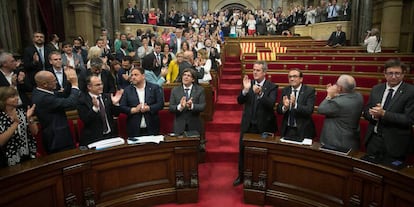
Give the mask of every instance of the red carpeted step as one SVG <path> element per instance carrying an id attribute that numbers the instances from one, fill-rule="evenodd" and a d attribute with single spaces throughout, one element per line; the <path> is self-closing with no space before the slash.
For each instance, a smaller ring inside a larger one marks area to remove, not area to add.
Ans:
<path id="1" fill-rule="evenodd" d="M 220 86 L 219 92 L 220 96 L 223 95 L 232 95 L 237 97 L 241 90 L 241 84 L 233 84 L 221 83 Z M 217 98 L 220 99 L 220 97 Z"/>
<path id="2" fill-rule="evenodd" d="M 242 72 L 240 67 L 234 68 L 233 67 L 225 68 L 225 67 L 224 65 L 222 72 L 222 76 L 229 75 L 241 75 L 241 71 Z"/>
<path id="3" fill-rule="evenodd" d="M 226 64 L 228 62 L 240 62 L 240 57 L 238 56 L 230 57 L 226 56 L 225 59 Z"/>
<path id="4" fill-rule="evenodd" d="M 229 84 L 236 84 L 240 85 L 242 82 L 242 80 L 241 75 L 223 75 L 221 78 L 220 83 Z"/>

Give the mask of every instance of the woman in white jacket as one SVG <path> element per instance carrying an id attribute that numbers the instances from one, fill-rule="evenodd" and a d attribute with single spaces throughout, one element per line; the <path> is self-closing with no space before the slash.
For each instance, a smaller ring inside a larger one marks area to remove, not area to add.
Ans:
<path id="1" fill-rule="evenodd" d="M 197 57 L 194 62 L 194 63 L 196 67 L 197 71 L 200 71 L 202 67 L 204 70 L 204 75 L 202 79 L 198 79 L 198 82 L 201 83 L 209 83 L 210 80 L 212 80 L 212 76 L 211 76 L 210 72 L 212 65 L 211 59 L 209 59 L 208 55 L 206 50 L 202 49 L 199 49 L 197 53 Z"/>
<path id="2" fill-rule="evenodd" d="M 381 51 L 381 39 L 379 30 L 377 28 L 373 28 L 372 30 L 367 32 L 367 36 L 365 37 L 364 44 L 365 45 L 367 46 L 367 52 L 370 53 L 380 53 Z"/>

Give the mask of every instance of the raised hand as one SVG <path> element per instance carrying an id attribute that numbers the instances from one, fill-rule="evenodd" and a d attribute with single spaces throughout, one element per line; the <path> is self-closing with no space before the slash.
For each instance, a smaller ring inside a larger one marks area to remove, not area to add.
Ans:
<path id="1" fill-rule="evenodd" d="M 30 106 L 27 107 L 27 110 L 26 115 L 28 120 L 30 120 L 31 117 L 33 117 L 36 105 L 37 104 L 33 104 L 30 108 Z"/>
<path id="2" fill-rule="evenodd" d="M 249 75 L 245 75 L 243 79 L 243 84 L 244 90 L 248 91 L 251 87 L 251 81 L 248 76 Z"/>
<path id="3" fill-rule="evenodd" d="M 111 94 L 111 100 L 114 105 L 117 105 L 119 102 L 121 98 L 124 91 L 123 89 L 116 91 L 115 95 Z"/>
<path id="4" fill-rule="evenodd" d="M 189 109 L 191 109 L 193 104 L 192 101 L 192 96 L 186 103 L 186 107 Z"/>
<path id="5" fill-rule="evenodd" d="M 96 106 L 94 107 L 99 108 L 99 104 L 97 98 L 96 97 L 92 97 L 92 102 L 93 106 Z"/>
<path id="6" fill-rule="evenodd" d="M 78 85 L 78 78 L 76 72 L 73 68 L 68 67 L 68 68 L 64 70 L 66 76 L 68 80 L 72 85 L 73 86 L 77 87 Z"/>
<path id="7" fill-rule="evenodd" d="M 21 84 L 24 82 L 25 77 L 25 73 L 22 71 L 20 71 L 17 76 L 17 82 Z"/>
<path id="8" fill-rule="evenodd" d="M 180 101 L 181 108 L 185 108 L 186 106 L 186 98 L 187 97 L 183 96 Z"/>
<path id="9" fill-rule="evenodd" d="M 35 52 L 33 55 L 33 62 L 35 63 L 39 62 L 39 55 Z"/>

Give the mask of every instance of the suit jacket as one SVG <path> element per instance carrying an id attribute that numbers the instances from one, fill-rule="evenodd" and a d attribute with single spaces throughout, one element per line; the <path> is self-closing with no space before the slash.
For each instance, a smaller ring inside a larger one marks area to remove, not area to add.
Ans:
<path id="1" fill-rule="evenodd" d="M 33 88 L 37 85 L 36 84 L 34 80 L 34 75 L 39 71 L 52 67 L 50 63 L 48 58 L 50 53 L 50 48 L 46 47 L 46 45 L 44 45 L 44 57 L 45 61 L 43 64 L 41 60 L 40 61 L 40 56 L 38 52 L 38 51 L 34 45 L 30 45 L 32 46 L 29 46 L 24 49 L 23 58 L 24 69 L 29 79 L 29 82 L 32 84 Z M 34 63 L 33 60 L 33 56 L 35 53 L 38 54 L 39 58 L 39 62 Z"/>
<path id="2" fill-rule="evenodd" d="M 186 95 L 185 94 L 184 86 L 181 84 L 173 88 L 171 92 L 169 106 L 169 111 L 175 114 L 174 127 L 174 133 L 178 134 L 182 134 L 186 129 L 186 125 L 188 130 L 197 130 L 201 135 L 203 128 L 202 122 L 200 118 L 200 113 L 203 112 L 206 106 L 205 96 L 205 92 L 203 87 L 197 84 L 193 84 L 190 95 L 192 99 L 193 104 L 193 108 L 192 110 L 185 108 L 181 111 L 178 110 L 177 107 L 180 103 L 181 98 Z"/>
<path id="3" fill-rule="evenodd" d="M 32 94 L 32 98 L 33 104 L 36 104 L 35 113 L 38 118 L 42 128 L 42 135 L 43 143 L 45 150 L 49 153 L 53 153 L 61 151 L 68 149 L 74 148 L 75 146 L 69 127 L 68 122 L 65 111 L 66 108 L 76 107 L 79 94 L 79 90 L 72 88 L 70 96 L 66 98 L 61 98 L 54 94 L 48 93 L 35 88 Z"/>
<path id="4" fill-rule="evenodd" d="M 241 132 L 244 133 L 248 132 L 249 127 L 253 117 L 252 117 L 255 99 L 257 100 L 256 115 L 257 126 L 260 133 L 265 132 L 276 132 L 277 128 L 276 117 L 274 111 L 274 106 L 276 102 L 277 94 L 277 90 L 278 86 L 269 80 L 265 80 L 265 81 L 262 87 L 263 95 L 262 97 L 258 99 L 256 98 L 257 96 L 253 91 L 252 87 L 250 88 L 248 94 L 244 95 L 240 93 L 237 99 L 238 104 L 244 104 L 244 107 L 241 124 Z M 254 81 L 252 79 L 252 86 L 254 85 Z"/>
<path id="5" fill-rule="evenodd" d="M 53 68 L 46 69 L 49 71 L 53 74 L 54 74 L 57 82 L 56 83 L 56 90 L 54 91 L 58 92 L 56 94 L 60 97 L 68 97 L 70 95 L 71 91 L 71 87 L 72 87 L 71 83 L 67 80 L 66 74 L 64 73 L 64 69 L 62 69 L 63 76 L 62 85 L 62 87 L 59 83 L 57 77 Z"/>
<path id="6" fill-rule="evenodd" d="M 95 112 L 93 109 L 92 97 L 87 93 L 82 93 L 79 99 L 79 102 L 77 106 L 77 110 L 80 118 L 84 124 L 84 128 L 81 132 L 80 139 L 80 145 L 85 146 L 91 143 L 110 137 L 117 135 L 117 129 L 114 123 L 113 116 L 118 116 L 120 111 L 119 106 L 113 105 L 111 99 L 110 94 L 102 94 L 103 103 L 104 105 L 107 118 L 111 131 L 109 134 L 103 135 L 103 121 L 99 111 Z"/>
<path id="7" fill-rule="evenodd" d="M 146 70 L 153 71 L 157 77 L 160 74 L 161 70 L 162 67 L 164 66 L 163 61 L 164 55 L 162 54 L 160 54 L 160 61 L 158 64 L 156 55 L 155 56 L 154 52 L 153 52 L 145 56 L 144 57 L 142 60 L 142 67 Z"/>
<path id="8" fill-rule="evenodd" d="M 130 12 L 129 8 L 126 8 L 124 11 L 125 22 L 130 23 L 141 23 L 143 22 L 138 22 L 138 9 L 137 11 L 134 7 Z M 127 17 L 131 15 L 132 15 L 134 16 L 132 17 Z"/>
<path id="9" fill-rule="evenodd" d="M 329 39 L 328 40 L 328 45 L 333 46 L 337 44 L 339 44 L 343 46 L 346 44 L 346 36 L 345 32 L 341 31 L 339 37 L 337 35 L 337 31 L 333 31 Z"/>
<path id="10" fill-rule="evenodd" d="M 27 110 L 27 106 L 30 105 L 31 105 L 31 101 L 28 96 L 27 93 L 32 91 L 32 86 L 28 81 L 26 78 L 24 81 L 24 83 L 20 84 L 18 82 L 17 87 L 17 88 L 19 95 L 20 98 L 22 102 L 22 107 Z M 0 87 L 5 86 L 9 87 L 10 85 L 8 81 L 2 72 L 0 72 Z M 18 74 L 19 72 L 20 71 L 15 71 L 14 74 Z"/>
<path id="11" fill-rule="evenodd" d="M 164 99 L 163 95 L 162 90 L 159 86 L 148 82 L 146 82 L 145 89 L 145 102 L 150 108 L 150 112 L 131 114 L 130 112 L 132 107 L 136 107 L 140 102 L 135 86 L 131 85 L 127 86 L 124 90 L 120 103 L 121 111 L 128 115 L 127 122 L 127 133 L 129 137 L 141 136 L 139 132 L 142 116 L 144 116 L 147 128 L 147 132 L 151 135 L 155 135 L 159 134 L 160 126 L 160 121 L 158 113 L 164 106 Z"/>
<path id="12" fill-rule="evenodd" d="M 170 40 L 170 44 L 169 42 L 170 48 L 171 48 L 173 53 L 176 54 L 177 52 L 178 47 L 177 44 L 177 37 L 172 37 Z M 181 43 L 187 40 L 183 37 L 179 38 L 181 39 Z"/>
<path id="13" fill-rule="evenodd" d="M 113 93 L 116 91 L 115 88 L 115 83 L 114 78 L 110 72 L 106 70 L 102 70 L 101 75 L 100 73 L 101 80 L 103 84 L 103 93 Z M 83 92 L 87 93 L 87 87 L 86 78 L 91 75 L 92 75 L 91 71 L 88 69 L 89 70 L 82 71 L 79 76 L 79 89 Z"/>
<path id="14" fill-rule="evenodd" d="M 73 57 L 75 64 L 76 64 L 74 68 L 76 69 L 76 73 L 79 75 L 81 72 L 82 71 L 86 70 L 86 65 L 85 67 L 84 61 L 81 55 L 80 55 L 75 52 L 73 52 Z M 67 64 L 67 57 L 65 53 L 63 53 L 62 56 L 62 65 L 64 68 Z M 78 62 L 78 64 L 75 63 Z"/>
<path id="15" fill-rule="evenodd" d="M 326 144 L 337 147 L 341 147 L 350 149 L 359 150 L 360 138 L 359 127 L 359 123 L 363 106 L 363 99 L 361 94 L 356 92 L 350 93 L 342 94 L 329 100 L 325 99 L 318 107 L 318 113 L 325 115 L 324 125 L 323 126 L 320 139 L 322 144 Z"/>
<path id="16" fill-rule="evenodd" d="M 315 127 L 312 118 L 312 114 L 314 109 L 315 97 L 315 89 L 306 85 L 302 85 L 300 91 L 298 91 L 298 95 L 297 104 L 296 108 L 293 108 L 292 111 L 294 115 L 299 134 L 299 137 L 312 138 L 315 136 Z M 277 111 L 279 114 L 283 114 L 283 118 L 281 128 L 281 135 L 285 136 L 288 125 L 288 120 L 290 112 L 289 108 L 286 112 L 283 112 L 283 96 L 287 96 L 289 97 L 292 92 L 292 87 L 285 87 L 282 91 L 281 98 L 277 107 Z"/>
<path id="17" fill-rule="evenodd" d="M 121 68 L 118 72 L 117 76 L 118 80 L 117 79 L 118 84 L 118 88 L 121 89 L 123 89 L 128 86 L 132 84 L 131 83 L 123 78 L 123 75 L 126 74 L 130 75 L 130 70 L 132 69 L 126 70 L 123 68 Z"/>
<path id="18" fill-rule="evenodd" d="M 409 148 L 412 143 L 412 127 L 414 119 L 414 86 L 403 82 L 395 93 L 389 104 L 385 114 L 381 119 L 380 123 L 378 123 L 378 128 L 381 128 L 383 138 L 387 153 L 393 157 L 403 157 L 409 153 Z M 378 121 L 373 119 L 371 115 L 368 112 L 369 109 L 382 101 L 382 97 L 386 88 L 385 83 L 374 86 L 371 92 L 368 103 L 364 111 L 364 118 L 369 121 L 367 132 L 365 138 L 365 144 L 369 145 L 370 140 L 374 132 L 374 128 L 377 124 Z"/>

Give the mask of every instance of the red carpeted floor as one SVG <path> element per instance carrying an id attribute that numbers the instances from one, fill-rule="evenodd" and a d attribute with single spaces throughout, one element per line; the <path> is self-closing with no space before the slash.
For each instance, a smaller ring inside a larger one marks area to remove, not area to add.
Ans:
<path id="1" fill-rule="evenodd" d="M 216 207 L 253 206 L 255 205 L 248 205 L 243 203 L 243 196 L 242 185 L 235 187 L 232 184 L 238 174 L 237 170 L 240 124 L 242 112 L 242 106 L 237 104 L 237 97 L 241 89 L 241 68 L 240 61 L 236 59 L 230 59 L 225 62 L 221 76 L 217 102 L 215 105 L 215 112 L 212 121 L 206 124 L 206 137 L 207 141 L 206 150 L 206 162 L 199 164 L 199 180 L 200 184 L 199 191 L 199 202 L 195 204 L 181 204 L 183 205 L 173 204 L 159 205 L 159 207 L 171 207 L 176 206 L 185 207 L 202 206 L 209 207 L 211 206 Z"/>

